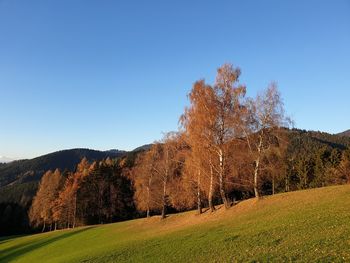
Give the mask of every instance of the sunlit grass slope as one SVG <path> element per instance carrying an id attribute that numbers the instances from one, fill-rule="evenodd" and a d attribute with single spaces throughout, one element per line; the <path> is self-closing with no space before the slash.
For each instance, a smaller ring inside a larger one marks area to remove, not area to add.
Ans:
<path id="1" fill-rule="evenodd" d="M 191 212 L 173 215 L 162 221 L 157 217 L 135 220 L 119 223 L 99 226 L 87 227 L 14 238 L 0 239 L 0 262 L 185 262 L 211 262 L 264 261 L 341 262 L 350 262 L 350 185 L 294 192 L 267 197 L 260 200 L 253 199 L 242 202 L 226 211 L 222 208 L 213 213 L 208 213 L 198 216 Z"/>

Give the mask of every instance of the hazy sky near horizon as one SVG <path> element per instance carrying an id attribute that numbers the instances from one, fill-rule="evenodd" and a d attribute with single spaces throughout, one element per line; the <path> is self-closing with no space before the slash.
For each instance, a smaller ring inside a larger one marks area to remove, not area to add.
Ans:
<path id="1" fill-rule="evenodd" d="M 100 1 L 81 0 L 39 1 L 0 0 L 0 155 L 15 158 L 29 158 L 57 150 L 80 147 L 104 150 L 115 148 L 128 150 L 161 138 L 163 132 L 178 129 L 178 119 L 187 103 L 187 95 L 194 81 L 204 77 L 210 84 L 214 81 L 217 67 L 226 62 L 230 62 L 242 69 L 241 83 L 247 84 L 248 96 L 253 96 L 272 81 L 277 81 L 283 97 L 287 113 L 294 119 L 297 128 L 317 130 L 336 133 L 350 128 L 350 0 L 304 1 L 300 0 L 280 1 L 276 0 L 258 1 Z"/>

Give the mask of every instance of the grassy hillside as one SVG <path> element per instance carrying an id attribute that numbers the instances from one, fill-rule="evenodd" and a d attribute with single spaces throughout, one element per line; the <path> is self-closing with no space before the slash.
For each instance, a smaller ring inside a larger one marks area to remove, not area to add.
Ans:
<path id="1" fill-rule="evenodd" d="M 212 214 L 208 213 L 198 216 L 191 212 L 174 215 L 162 221 L 157 217 L 128 221 L 109 225 L 85 227 L 72 230 L 66 230 L 29 236 L 6 238 L 0 239 L 0 262 L 139 262 L 207 262 L 260 261 L 318 261 L 327 262 L 334 261 L 341 262 L 350 260 L 350 186 L 346 185 L 294 192 L 267 197 L 261 200 L 252 199 L 242 202 L 226 211 L 222 207 Z"/>

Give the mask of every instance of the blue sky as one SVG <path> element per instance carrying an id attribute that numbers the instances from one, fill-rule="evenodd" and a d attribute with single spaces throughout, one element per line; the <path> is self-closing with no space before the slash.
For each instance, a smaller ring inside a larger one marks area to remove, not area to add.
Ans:
<path id="1" fill-rule="evenodd" d="M 94 1 L 83 0 L 34 1 L 0 0 L 0 155 L 16 158 L 29 158 L 61 149 L 80 147 L 104 150 L 114 148 L 129 150 L 161 138 L 163 132 L 177 129 L 178 119 L 187 103 L 187 94 L 195 80 L 205 78 L 209 83 L 214 80 L 217 67 L 228 61 L 242 68 L 241 82 L 247 85 L 248 95 L 253 96 L 272 81 L 276 81 L 282 93 L 287 111 L 293 118 L 297 128 L 318 130 L 336 133 L 350 128 L 350 9 L 349 0 L 321 1 L 303 0 L 279 1 Z"/>

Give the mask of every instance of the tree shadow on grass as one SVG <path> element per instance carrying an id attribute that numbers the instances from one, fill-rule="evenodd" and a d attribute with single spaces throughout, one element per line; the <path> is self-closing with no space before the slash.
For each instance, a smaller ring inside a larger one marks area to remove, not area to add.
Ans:
<path id="1" fill-rule="evenodd" d="M 12 240 L 13 239 L 20 237 L 23 237 L 27 235 L 13 235 L 11 236 L 4 236 L 0 237 L 0 245 Z"/>
<path id="2" fill-rule="evenodd" d="M 33 241 L 20 244 L 16 246 L 13 246 L 4 250 L 0 251 L 0 262 L 9 262 L 16 259 L 17 258 L 22 256 L 25 254 L 45 246 L 61 240 L 81 233 L 91 229 L 95 227 L 85 227 L 87 228 L 83 228 L 76 231 L 71 231 L 63 233 L 53 237 L 48 237 L 46 238 Z"/>

